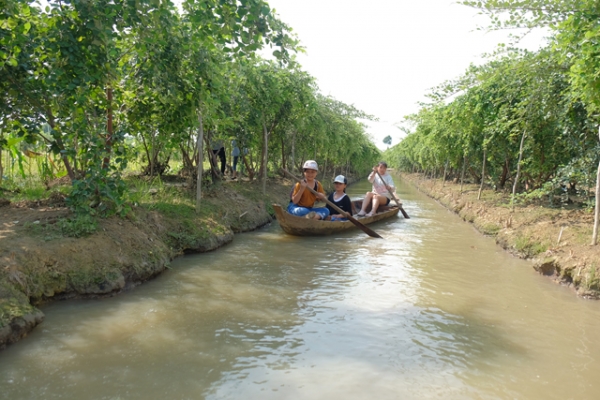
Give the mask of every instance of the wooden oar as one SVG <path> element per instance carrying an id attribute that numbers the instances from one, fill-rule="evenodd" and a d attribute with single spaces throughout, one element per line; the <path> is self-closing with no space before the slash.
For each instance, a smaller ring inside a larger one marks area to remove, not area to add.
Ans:
<path id="1" fill-rule="evenodd" d="M 335 210 L 341 214 L 346 216 L 347 219 L 367 234 L 372 237 L 379 238 L 383 238 L 379 234 L 374 231 L 361 223 L 348 213 L 344 211 L 327 199 L 324 199 L 325 202 Z M 281 169 L 283 172 L 298 182 L 302 180 L 295 176 L 285 169 Z M 305 187 L 313 194 L 317 195 L 317 192 L 313 189 L 307 186 Z"/>
<path id="2" fill-rule="evenodd" d="M 375 171 L 377 175 L 383 183 L 388 191 L 391 195 L 393 199 L 396 203 L 404 217 L 408 220 L 410 218 L 406 212 L 403 208 L 402 205 L 397 198 L 394 193 L 384 180 L 377 170 Z"/>

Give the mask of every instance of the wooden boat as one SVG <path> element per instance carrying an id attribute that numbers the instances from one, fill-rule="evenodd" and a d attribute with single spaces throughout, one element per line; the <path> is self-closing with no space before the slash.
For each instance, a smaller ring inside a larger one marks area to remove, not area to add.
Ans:
<path id="1" fill-rule="evenodd" d="M 285 208 L 277 204 L 273 204 L 277 219 L 281 227 L 287 234 L 298 236 L 316 236 L 329 235 L 351 230 L 360 230 L 351 221 L 326 221 L 309 219 L 292 215 L 287 212 Z M 387 206 L 380 206 L 377 213 L 373 216 L 369 217 L 357 217 L 358 221 L 364 225 L 366 225 L 396 216 L 401 209 L 391 204 Z M 362 203 L 361 199 L 353 202 L 356 210 L 360 210 Z"/>

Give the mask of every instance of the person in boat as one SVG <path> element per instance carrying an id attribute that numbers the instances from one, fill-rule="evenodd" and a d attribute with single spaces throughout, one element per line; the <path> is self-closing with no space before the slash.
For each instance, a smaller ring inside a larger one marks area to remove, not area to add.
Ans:
<path id="1" fill-rule="evenodd" d="M 343 175 L 339 175 L 335 177 L 334 182 L 335 191 L 328 196 L 328 200 L 344 211 L 350 215 L 353 215 L 352 204 L 350 197 L 346 195 L 345 191 L 347 184 L 347 179 Z M 339 214 L 337 210 L 336 210 L 328 204 L 327 207 L 330 213 L 331 221 L 347 221 L 347 215 Z"/>
<path id="2" fill-rule="evenodd" d="M 371 192 L 367 192 L 360 211 L 355 215 L 358 217 L 366 216 L 368 217 L 372 216 L 376 213 L 379 206 L 382 205 L 386 206 L 391 202 L 392 195 L 387 188 L 388 186 L 395 194 L 395 186 L 391 175 L 387 174 L 387 163 L 383 161 L 380 161 L 377 166 L 373 167 L 373 170 L 368 177 L 369 182 L 373 184 Z M 371 203 L 372 207 L 371 210 L 367 215 L 366 210 Z M 378 171 L 383 180 L 377 175 Z"/>
<path id="3" fill-rule="evenodd" d="M 287 209 L 288 213 L 298 216 L 303 216 L 314 219 L 326 219 L 329 215 L 329 210 L 325 207 L 314 207 L 315 203 L 317 199 L 325 201 L 326 197 L 322 184 L 315 179 L 318 172 L 318 165 L 316 161 L 312 160 L 307 160 L 303 166 L 304 179 L 300 182 L 296 183 L 291 194 L 291 200 Z M 306 188 L 311 188 L 317 193 L 316 195 Z"/>

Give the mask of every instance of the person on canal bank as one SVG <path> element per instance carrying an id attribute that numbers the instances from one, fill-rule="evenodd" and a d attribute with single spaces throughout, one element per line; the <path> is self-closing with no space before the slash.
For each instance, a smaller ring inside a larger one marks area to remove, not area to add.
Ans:
<path id="1" fill-rule="evenodd" d="M 387 205 L 391 202 L 392 195 L 387 189 L 386 184 L 395 194 L 395 186 L 391 175 L 387 174 L 387 163 L 383 161 L 380 161 L 377 166 L 373 167 L 373 170 L 368 177 L 369 182 L 373 184 L 371 192 L 367 192 L 360 211 L 355 216 L 360 217 L 365 216 L 369 217 L 375 214 L 380 205 Z M 371 203 L 372 207 L 370 212 L 366 215 L 366 210 Z M 378 171 L 383 180 L 377 175 Z"/>
<path id="2" fill-rule="evenodd" d="M 233 180 L 237 179 L 237 166 L 240 154 L 240 150 L 235 139 L 231 141 L 232 149 L 232 156 L 233 160 L 232 171 L 232 178 Z"/>
<path id="3" fill-rule="evenodd" d="M 211 141 L 211 146 L 212 152 L 214 156 L 218 156 L 220 160 L 220 166 L 221 176 L 224 176 L 226 167 L 226 158 L 225 149 L 223 144 L 223 140 L 216 138 Z M 215 160 L 216 162 L 216 157 Z"/>
<path id="4" fill-rule="evenodd" d="M 328 217 L 330 211 L 325 207 L 314 207 L 315 203 L 318 199 L 323 200 L 327 199 L 322 184 L 315 179 L 318 172 L 318 165 L 316 161 L 312 160 L 307 160 L 303 166 L 304 179 L 294 185 L 290 202 L 287 209 L 288 213 L 298 216 L 303 216 L 314 219 L 324 219 Z M 316 195 L 306 188 L 311 188 L 317 193 Z"/>
<path id="5" fill-rule="evenodd" d="M 339 175 L 335 177 L 334 182 L 335 191 L 328 196 L 328 200 L 344 211 L 350 215 L 353 215 L 352 203 L 349 197 L 345 192 L 347 184 L 347 179 L 343 175 Z M 328 204 L 327 207 L 330 213 L 331 221 L 346 221 L 348 216 L 341 214 Z"/>

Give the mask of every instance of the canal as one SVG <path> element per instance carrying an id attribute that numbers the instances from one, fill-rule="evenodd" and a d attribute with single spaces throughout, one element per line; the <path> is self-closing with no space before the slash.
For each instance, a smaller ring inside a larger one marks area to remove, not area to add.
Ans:
<path id="1" fill-rule="evenodd" d="M 399 194 L 411 219 L 399 218 L 370 226 L 386 239 L 372 239 L 360 231 L 325 238 L 302 238 L 285 235 L 276 223 L 257 231 L 236 235 L 232 244 L 213 252 L 187 256 L 174 261 L 171 270 L 137 288 L 112 298 L 58 302 L 43 307 L 47 319 L 26 338 L 0 353 L 0 399 L 165 399 L 430 399 L 595 399 L 600 391 L 600 341 L 595 336 L 600 330 L 600 302 L 578 299 L 573 292 L 535 273 L 529 262 L 512 257 L 453 214 L 407 185 L 400 185 Z M 355 198 L 370 188 L 366 181 L 348 187 L 349 194 Z"/>

